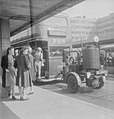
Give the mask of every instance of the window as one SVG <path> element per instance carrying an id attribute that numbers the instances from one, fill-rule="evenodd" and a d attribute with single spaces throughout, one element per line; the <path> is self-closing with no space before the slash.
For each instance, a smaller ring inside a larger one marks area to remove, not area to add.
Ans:
<path id="1" fill-rule="evenodd" d="M 62 56 L 63 50 L 65 49 L 69 49 L 69 46 L 51 46 L 50 49 L 50 54 L 49 52 L 51 58 L 52 57 L 58 57 Z"/>

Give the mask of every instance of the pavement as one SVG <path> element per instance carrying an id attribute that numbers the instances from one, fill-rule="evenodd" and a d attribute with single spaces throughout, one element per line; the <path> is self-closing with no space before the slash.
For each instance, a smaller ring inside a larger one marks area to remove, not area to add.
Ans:
<path id="1" fill-rule="evenodd" d="M 27 96 L 31 99 L 23 101 L 19 100 L 19 95 L 17 87 L 16 88 L 16 94 L 17 100 L 13 101 L 12 99 L 4 98 L 0 98 L 1 99 L 0 104 L 0 119 L 114 119 L 114 111 L 98 106 L 80 100 L 65 96 L 65 95 L 58 94 L 54 92 L 44 89 L 43 89 L 38 86 L 34 86 L 34 94 Z M 29 88 L 28 91 L 26 92 L 29 92 Z"/>
<path id="2" fill-rule="evenodd" d="M 110 80 L 114 81 L 114 74 L 108 74 L 108 80 Z"/>
<path id="3" fill-rule="evenodd" d="M 106 109 L 108 108 L 101 107 L 79 99 L 75 99 L 71 97 L 53 92 L 49 90 L 43 89 L 37 85 L 35 86 L 34 87 L 34 93 L 35 94 L 29 95 L 28 94 L 29 100 L 21 101 L 19 98 L 18 88 L 16 87 L 15 86 L 17 100 L 15 101 L 11 99 L 0 97 L 0 119 L 114 119 L 114 110 Z M 59 79 L 55 81 L 52 79 L 48 80 L 44 80 L 43 83 L 49 83 L 54 81 L 55 83 L 60 81 Z M 111 74 L 110 79 L 114 80 L 114 78 Z M 29 94 L 29 89 L 27 91 Z M 41 81 L 40 83 L 42 83 Z"/>

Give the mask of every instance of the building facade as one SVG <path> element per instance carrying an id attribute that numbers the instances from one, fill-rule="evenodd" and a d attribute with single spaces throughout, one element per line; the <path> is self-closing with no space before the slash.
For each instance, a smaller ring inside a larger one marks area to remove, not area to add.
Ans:
<path id="1" fill-rule="evenodd" d="M 97 34 L 100 40 L 99 43 L 100 41 L 101 48 L 109 48 L 110 46 L 110 48 L 114 47 L 114 13 L 110 14 L 110 15 L 97 19 L 96 23 L 97 21 Z"/>
<path id="2" fill-rule="evenodd" d="M 99 39 L 98 44 L 99 44 L 101 49 L 110 49 L 114 50 L 114 13 L 113 13 L 109 15 L 101 18 L 95 19 L 88 18 L 84 17 L 79 17 L 71 18 L 70 22 L 71 30 L 72 44 L 75 49 L 75 47 L 79 47 L 82 46 L 78 44 L 91 44 L 89 43 L 95 44 L 94 37 L 94 36 L 98 36 Z"/>
<path id="3" fill-rule="evenodd" d="M 94 37 L 97 33 L 96 24 L 96 19 L 92 19 L 86 18 L 85 16 L 83 17 L 79 17 L 71 18 L 70 23 L 71 31 L 72 43 L 73 47 L 79 46 L 79 44 L 83 44 L 82 45 L 85 43 L 92 42 L 94 41 Z"/>

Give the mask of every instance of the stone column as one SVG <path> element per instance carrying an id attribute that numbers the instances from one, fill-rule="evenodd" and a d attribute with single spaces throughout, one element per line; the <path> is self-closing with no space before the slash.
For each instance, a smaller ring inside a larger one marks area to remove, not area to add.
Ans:
<path id="1" fill-rule="evenodd" d="M 1 77 L 2 79 L 2 75 L 1 62 L 1 58 L 4 54 L 5 55 L 7 49 L 10 45 L 10 24 L 9 19 L 6 19 L 0 18 L 0 98 L 2 94 L 2 96 L 3 96 L 5 92 L 3 88 L 1 88 L 1 84 L 2 80 Z"/>

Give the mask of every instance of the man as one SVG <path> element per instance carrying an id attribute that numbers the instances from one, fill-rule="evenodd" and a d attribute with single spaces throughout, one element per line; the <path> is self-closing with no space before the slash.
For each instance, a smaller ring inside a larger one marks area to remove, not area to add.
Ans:
<path id="1" fill-rule="evenodd" d="M 105 63 L 105 59 L 103 54 L 100 54 L 100 60 L 101 70 L 105 69 L 104 68 Z"/>
<path id="2" fill-rule="evenodd" d="M 8 55 L 7 54 L 3 56 L 2 55 L 1 66 L 3 71 L 2 76 L 2 87 L 5 88 L 6 86 L 6 73 L 8 69 Z"/>
<path id="3" fill-rule="evenodd" d="M 34 55 L 35 64 L 35 68 L 36 76 L 38 79 L 41 79 L 41 68 L 43 59 L 43 55 L 42 50 L 39 46 Z M 38 78 L 37 76 L 38 73 Z"/>

